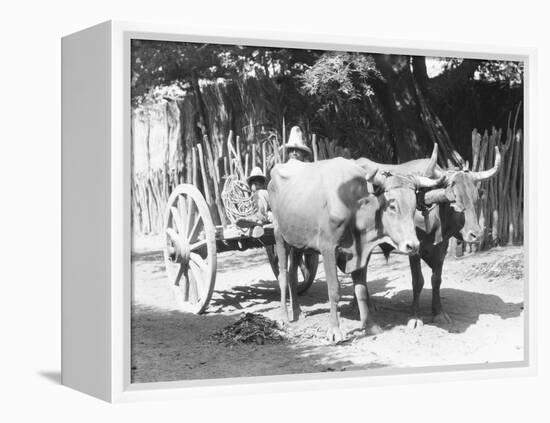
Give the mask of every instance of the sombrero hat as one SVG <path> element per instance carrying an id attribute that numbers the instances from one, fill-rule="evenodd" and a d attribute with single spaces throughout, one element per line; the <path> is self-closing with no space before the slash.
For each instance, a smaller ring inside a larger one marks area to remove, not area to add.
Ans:
<path id="1" fill-rule="evenodd" d="M 265 183 L 267 179 L 263 173 L 261 168 L 256 166 L 257 167 L 254 167 L 250 174 L 250 175 L 247 179 L 247 183 L 250 184 L 252 179 L 258 179 L 262 180 L 263 183 Z"/>
<path id="2" fill-rule="evenodd" d="M 312 151 L 305 143 L 302 132 L 299 126 L 295 126 L 291 128 L 291 129 L 288 141 L 283 147 L 286 151 L 290 148 L 298 149 L 306 152 L 311 155 Z"/>

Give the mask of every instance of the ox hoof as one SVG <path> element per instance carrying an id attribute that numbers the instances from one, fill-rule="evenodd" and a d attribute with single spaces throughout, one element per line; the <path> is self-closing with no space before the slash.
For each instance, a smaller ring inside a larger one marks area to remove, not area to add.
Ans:
<path id="1" fill-rule="evenodd" d="M 433 319 L 433 323 L 440 324 L 452 324 L 453 322 L 452 320 L 448 314 L 444 312 L 440 312 L 440 313 L 434 316 Z"/>
<path id="2" fill-rule="evenodd" d="M 286 321 L 282 319 L 279 319 L 276 321 L 277 327 L 280 330 L 286 330 L 289 326 L 289 322 L 287 319 Z"/>
<path id="3" fill-rule="evenodd" d="M 381 334 L 383 332 L 382 328 L 378 325 L 373 323 L 365 327 L 365 333 L 368 335 L 372 335 L 372 336 Z"/>
<path id="4" fill-rule="evenodd" d="M 407 327 L 408 329 L 413 330 L 421 328 L 424 325 L 423 320 L 417 317 L 412 317 L 408 320 Z"/>
<path id="5" fill-rule="evenodd" d="M 291 321 L 293 322 L 297 322 L 300 318 L 302 314 L 301 310 L 299 307 L 296 309 L 292 310 L 291 315 Z"/>
<path id="6" fill-rule="evenodd" d="M 288 315 L 282 315 L 277 321 L 277 323 L 280 329 L 284 329 L 289 326 L 289 320 Z"/>
<path id="7" fill-rule="evenodd" d="M 327 332 L 327 338 L 329 342 L 336 343 L 340 342 L 344 340 L 344 337 L 339 327 L 329 327 L 329 328 Z"/>

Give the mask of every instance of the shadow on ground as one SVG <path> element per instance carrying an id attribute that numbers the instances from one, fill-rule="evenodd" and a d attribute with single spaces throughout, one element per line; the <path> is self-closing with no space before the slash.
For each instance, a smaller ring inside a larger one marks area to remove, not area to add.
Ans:
<path id="1" fill-rule="evenodd" d="M 490 314 L 505 319 L 519 316 L 523 309 L 523 303 L 504 302 L 498 295 L 474 292 L 452 288 L 442 288 L 440 292 L 443 308 L 453 320 L 452 324 L 437 324 L 437 326 L 455 333 L 463 333 L 470 326 L 478 322 L 480 315 Z M 280 295 L 277 280 L 261 280 L 250 285 L 236 286 L 230 291 L 217 292 L 211 303 L 210 311 L 215 309 L 215 313 L 223 313 L 225 309 L 232 307 L 242 312 L 251 311 L 262 313 L 273 311 L 279 308 Z M 368 288 L 376 311 L 370 313 L 375 322 L 385 330 L 401 325 L 406 325 L 411 315 L 412 289 L 404 290 L 394 293 L 388 286 L 393 279 L 384 278 L 368 282 Z M 300 306 L 305 310 L 305 317 L 328 313 L 327 286 L 325 279 L 317 279 L 309 290 L 299 297 Z M 341 291 L 340 310 L 341 316 L 353 320 L 359 320 L 357 309 L 351 305 L 353 298 L 353 285 L 349 283 L 342 283 Z M 420 315 L 426 323 L 431 323 L 431 305 L 432 289 L 424 289 L 421 296 L 420 307 Z"/>
<path id="2" fill-rule="evenodd" d="M 373 360 L 367 364 L 360 365 L 341 357 L 341 347 L 331 345 L 295 343 L 291 341 L 267 342 L 263 345 L 249 344 L 223 345 L 210 338 L 216 331 L 236 321 L 239 316 L 219 314 L 198 315 L 174 311 L 168 311 L 140 306 L 136 306 L 133 311 L 132 328 L 132 356 L 131 371 L 132 383 L 145 382 L 259 376 L 304 373 L 312 373 L 377 368 L 386 366 L 381 360 Z"/>
<path id="3" fill-rule="evenodd" d="M 404 278 L 409 281 L 407 260 L 379 262 L 367 285 L 377 310 L 369 316 L 384 330 L 380 336 L 365 335 L 356 331 L 359 325 L 358 312 L 352 307 L 353 289 L 349 276 L 341 277 L 340 322 L 350 338 L 341 345 L 326 344 L 324 340 L 328 316 L 327 285 L 321 264 L 316 279 L 308 292 L 298 298 L 305 316 L 290 326 L 288 340 L 260 345 L 252 344 L 222 345 L 210 338 L 216 331 L 235 322 L 245 312 L 260 313 L 272 319 L 279 318 L 279 286 L 270 269 L 263 248 L 243 253 L 237 251 L 218 255 L 218 282 L 206 313 L 199 316 L 169 309 L 172 299 L 166 291 L 162 251 L 139 252 L 132 255 L 135 275 L 139 275 L 139 298 L 132 309 L 132 382 L 145 382 L 326 372 L 401 366 L 447 364 L 472 360 L 481 362 L 498 361 L 502 357 L 494 352 L 522 351 L 522 318 L 523 302 L 520 281 L 499 280 L 521 290 L 500 296 L 487 293 L 482 283 L 490 282 L 486 273 L 511 254 L 521 254 L 521 250 L 493 251 L 491 255 L 483 253 L 460 261 L 450 260 L 446 278 L 452 278 L 452 287 L 441 289 L 442 306 L 454 321 L 450 324 L 431 324 L 431 289 L 424 289 L 420 301 L 420 316 L 428 326 L 413 332 L 407 332 L 412 292 Z M 462 283 L 467 274 L 474 282 Z M 518 302 L 506 302 L 502 298 L 513 298 Z M 501 286 L 495 293 L 507 293 Z"/>
<path id="4" fill-rule="evenodd" d="M 207 314 L 199 315 L 138 305 L 133 308 L 132 331 L 132 382 L 143 382 L 304 373 L 380 368 L 389 365 L 381 357 L 371 356 L 364 362 L 349 361 L 349 356 L 344 353 L 346 346 L 328 345 L 320 341 L 324 333 L 328 311 L 326 299 L 326 282 L 318 279 L 308 292 L 300 297 L 300 303 L 305 313 L 305 320 L 301 320 L 300 330 L 314 329 L 319 332 L 306 343 L 290 341 L 260 345 L 240 344 L 232 346 L 221 345 L 211 339 L 211 335 L 220 329 L 235 322 L 244 311 L 262 313 L 273 317 L 277 315 L 279 304 L 278 286 L 274 280 L 262 280 L 248 286 L 235 286 L 231 291 L 217 292 Z M 454 321 L 451 325 L 437 325 L 442 329 L 454 333 L 465 332 L 470 325 L 476 324 L 481 314 L 494 314 L 503 319 L 520 316 L 523 303 L 505 303 L 498 296 L 447 288 L 441 290 L 443 305 Z M 377 310 L 371 317 L 385 332 L 408 322 L 412 290 L 405 290 L 387 297 L 389 279 L 383 278 L 368 283 Z M 348 283 L 342 286 L 341 319 L 358 320 L 358 313 L 351 307 L 352 285 Z M 422 293 L 421 312 L 425 321 L 429 321 L 431 303 L 431 290 L 427 289 Z M 352 335 L 353 340 L 364 339 L 365 334 Z M 224 311 L 232 307 L 238 310 L 232 313 Z"/>
<path id="5" fill-rule="evenodd" d="M 267 255 L 264 248 L 255 248 L 257 249 L 252 249 L 245 252 L 237 251 L 226 252 L 218 255 L 217 274 L 223 274 L 229 272 L 233 272 L 238 269 L 250 268 L 259 265 L 267 263 L 268 261 Z"/>

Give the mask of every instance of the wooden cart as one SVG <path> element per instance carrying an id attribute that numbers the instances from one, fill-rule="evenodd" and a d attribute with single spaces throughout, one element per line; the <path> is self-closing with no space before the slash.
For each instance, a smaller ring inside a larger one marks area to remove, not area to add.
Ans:
<path id="1" fill-rule="evenodd" d="M 233 225 L 215 226 L 205 199 L 199 190 L 191 184 L 180 184 L 173 190 L 167 202 L 164 218 L 164 256 L 168 280 L 171 288 L 174 292 L 178 307 L 184 312 L 203 313 L 207 308 L 213 292 L 216 278 L 217 252 L 242 251 L 252 248 L 265 248 L 272 269 L 276 277 L 278 276 L 278 260 L 273 248 L 275 244 L 272 225 L 264 225 L 264 235 L 258 239 L 249 236 Z M 316 275 L 319 258 L 317 253 L 307 252 L 302 255 L 299 265 L 298 294 L 304 293 L 312 284 Z"/>

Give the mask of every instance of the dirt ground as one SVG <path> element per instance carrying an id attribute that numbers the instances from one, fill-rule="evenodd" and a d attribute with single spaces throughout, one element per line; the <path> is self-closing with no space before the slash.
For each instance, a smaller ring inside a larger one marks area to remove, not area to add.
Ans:
<path id="1" fill-rule="evenodd" d="M 524 298 L 523 247 L 500 248 L 459 258 L 449 257 L 444 266 L 441 294 L 443 307 L 453 321 L 447 325 L 431 323 L 431 304 L 430 269 L 423 263 L 425 285 L 421 298 L 421 316 L 425 325 L 417 329 L 407 329 L 412 294 L 408 261 L 404 256 L 392 255 L 387 264 L 382 255 L 373 256 L 368 269 L 368 287 L 377 310 L 370 315 L 383 330 L 380 334 L 367 336 L 356 330 L 359 326 L 359 316 L 351 307 L 353 288 L 349 275 L 340 275 L 342 291 L 340 323 L 349 340 L 339 345 L 328 344 L 325 339 L 328 315 L 327 291 L 322 262 L 319 267 L 317 278 L 308 292 L 299 297 L 303 313 L 299 321 L 291 324 L 286 341 L 234 345 L 230 346 L 212 340 L 212 335 L 218 330 L 237 321 L 245 312 L 259 313 L 275 320 L 279 317 L 279 300 L 278 285 L 262 249 L 219 254 L 215 291 L 207 312 L 200 316 L 178 311 L 165 277 L 163 260 L 158 237 L 134 239 L 133 266 L 132 350 L 132 382 L 147 382 L 341 371 L 362 370 L 385 367 L 399 368 L 520 361 L 524 359 Z"/>

